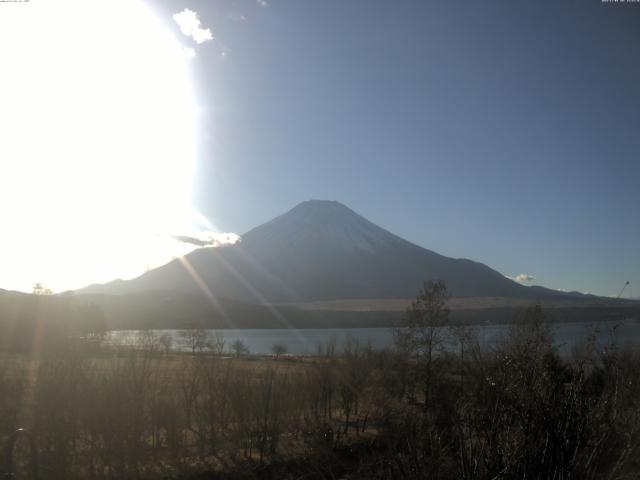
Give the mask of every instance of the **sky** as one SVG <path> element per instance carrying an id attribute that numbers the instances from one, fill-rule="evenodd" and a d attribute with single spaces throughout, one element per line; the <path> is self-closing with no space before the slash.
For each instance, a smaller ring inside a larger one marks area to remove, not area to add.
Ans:
<path id="1" fill-rule="evenodd" d="M 377 224 L 410 241 L 446 256 L 472 258 L 527 284 L 613 296 L 630 280 L 624 296 L 640 297 L 640 93 L 640 4 L 581 0 L 507 2 L 495 0 L 446 2 L 439 1 L 159 0 L 144 3 L 183 49 L 195 107 L 193 207 L 213 231 L 241 234 L 308 199 L 338 200 Z M 105 35 L 116 41 L 124 18 L 134 18 L 125 5 L 105 21 Z M 104 52 L 85 52 L 99 59 Z"/>
<path id="2" fill-rule="evenodd" d="M 618 294 L 627 279 L 631 281 L 624 294 L 640 297 L 640 3 L 603 3 L 598 0 L 509 2 L 501 1 L 329 1 L 270 0 L 267 5 L 254 2 L 194 1 L 157 3 L 159 12 L 191 8 L 212 31 L 215 39 L 199 47 L 191 65 L 204 120 L 198 149 L 197 206 L 218 225 L 240 234 L 309 198 L 338 200 L 374 222 L 415 243 L 445 255 L 478 260 L 509 276 L 524 274 L 534 278 L 525 283 L 606 295 Z"/>

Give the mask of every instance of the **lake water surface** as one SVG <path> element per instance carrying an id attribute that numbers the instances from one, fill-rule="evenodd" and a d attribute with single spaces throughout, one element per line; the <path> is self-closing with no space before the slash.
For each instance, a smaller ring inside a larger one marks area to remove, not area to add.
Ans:
<path id="1" fill-rule="evenodd" d="M 333 342 L 340 353 L 348 339 L 356 340 L 363 346 L 369 344 L 376 349 L 390 346 L 392 342 L 392 330 L 385 328 L 355 328 L 353 329 L 282 329 L 208 330 L 212 337 L 217 333 L 223 335 L 227 350 L 234 340 L 242 340 L 253 354 L 269 354 L 274 344 L 286 345 L 289 354 L 298 355 L 311 355 L 317 353 L 319 345 L 326 345 Z M 602 346 L 613 341 L 620 346 L 640 346 L 640 323 L 632 319 L 621 322 L 580 323 L 560 323 L 552 325 L 556 345 L 563 354 L 569 354 L 578 345 L 584 344 L 587 338 L 595 329 L 598 333 L 598 344 Z M 481 345 L 488 346 L 503 337 L 509 327 L 505 325 L 472 326 L 472 329 Z M 131 330 L 111 331 L 107 343 L 137 345 L 140 331 Z M 179 330 L 154 330 L 155 335 L 169 334 L 172 338 L 174 350 L 190 351 Z"/>

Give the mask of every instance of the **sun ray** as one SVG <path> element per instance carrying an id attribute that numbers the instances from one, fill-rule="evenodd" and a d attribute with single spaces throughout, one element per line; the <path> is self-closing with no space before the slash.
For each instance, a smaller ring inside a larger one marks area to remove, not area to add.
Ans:
<path id="1" fill-rule="evenodd" d="M 231 320 L 225 311 L 217 297 L 205 283 L 186 257 L 179 257 L 180 262 L 198 287 L 205 295 L 209 301 L 209 302 L 219 314 L 228 327 L 233 328 L 234 326 Z"/>
<path id="2" fill-rule="evenodd" d="M 293 326 L 287 318 L 272 305 L 267 300 L 262 293 L 258 290 L 246 279 L 237 271 L 238 270 L 221 256 L 219 256 L 224 268 L 238 280 L 242 283 L 243 286 L 260 301 L 260 305 L 265 307 L 281 324 L 285 328 L 291 330 L 296 338 L 308 349 L 311 345 L 307 340 L 300 332 L 297 328 Z M 240 249 L 237 250 L 246 258 L 249 259 L 259 268 L 265 271 L 259 263 Z"/>

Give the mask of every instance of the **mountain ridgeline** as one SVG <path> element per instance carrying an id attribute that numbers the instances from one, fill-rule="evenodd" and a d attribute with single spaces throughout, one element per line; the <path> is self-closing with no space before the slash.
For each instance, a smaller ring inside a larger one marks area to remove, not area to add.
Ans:
<path id="1" fill-rule="evenodd" d="M 295 303 L 347 299 L 370 299 L 413 298 L 426 279 L 443 279 L 453 297 L 498 297 L 536 299 L 575 298 L 576 294 L 566 294 L 538 287 L 526 287 L 515 282 L 485 265 L 471 260 L 449 258 L 411 243 L 374 224 L 338 202 L 313 200 L 301 203 L 286 213 L 246 233 L 239 244 L 215 248 L 202 248 L 131 280 L 119 280 L 106 284 L 87 287 L 80 293 L 126 294 L 149 291 L 170 291 L 186 293 L 200 293 L 205 290 L 215 297 L 255 304 Z"/>

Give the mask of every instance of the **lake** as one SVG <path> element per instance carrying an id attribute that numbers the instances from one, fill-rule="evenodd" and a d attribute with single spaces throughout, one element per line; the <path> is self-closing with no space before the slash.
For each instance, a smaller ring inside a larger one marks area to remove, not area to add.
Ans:
<path id="1" fill-rule="evenodd" d="M 217 333 L 224 336 L 226 350 L 236 340 L 242 340 L 253 354 L 269 354 L 274 344 L 286 345 L 289 354 L 300 355 L 312 355 L 318 352 L 318 346 L 335 342 L 336 350 L 340 352 L 349 338 L 359 341 L 362 346 L 369 344 L 378 349 L 390 346 L 392 342 L 392 331 L 386 328 L 355 328 L 351 329 L 281 329 L 207 330 L 212 337 Z M 598 344 L 602 346 L 612 341 L 620 346 L 632 345 L 636 346 L 640 345 L 640 323 L 632 319 L 620 322 L 610 322 L 588 323 L 578 322 L 553 324 L 552 327 L 556 344 L 563 354 L 569 354 L 576 345 L 583 344 L 594 328 L 598 330 Z M 488 325 L 471 327 L 482 345 L 490 345 L 504 335 L 508 328 L 508 325 Z M 106 341 L 111 344 L 137 345 L 139 331 L 133 330 L 111 331 Z M 172 337 L 174 350 L 190 351 L 180 334 L 180 330 L 153 330 L 156 335 L 168 334 Z"/>

